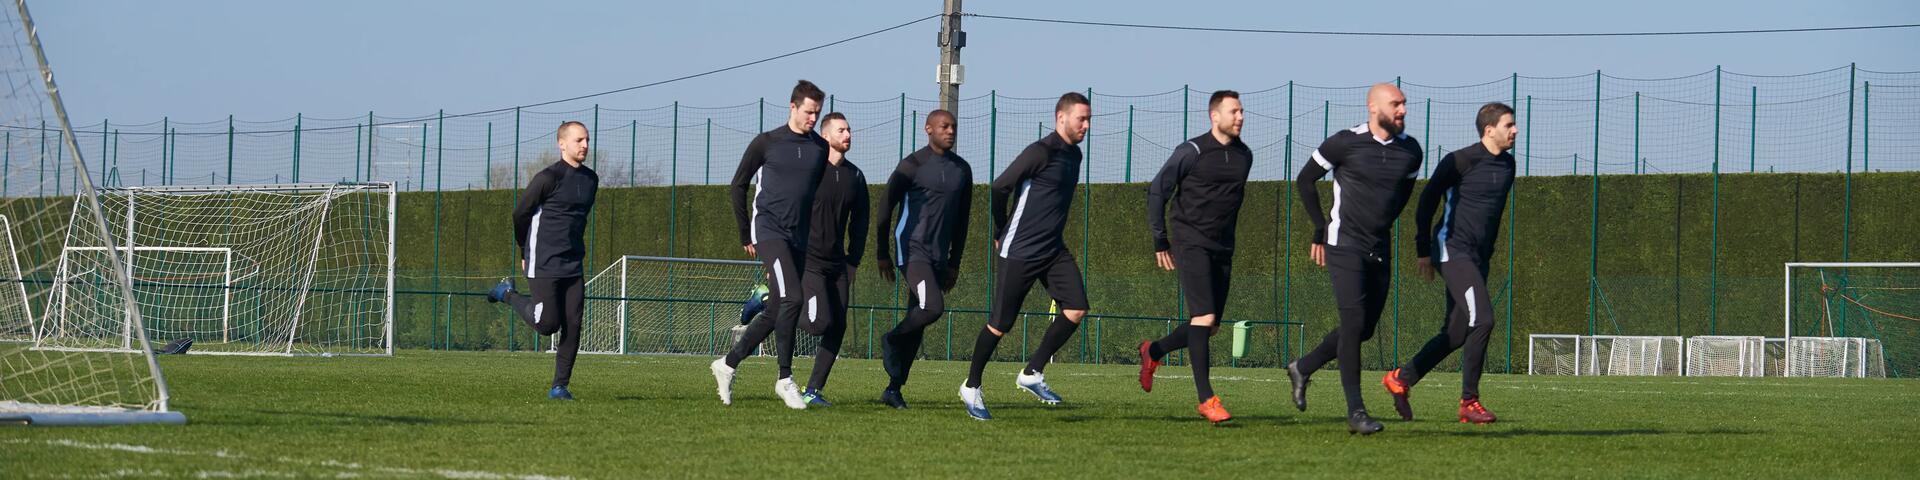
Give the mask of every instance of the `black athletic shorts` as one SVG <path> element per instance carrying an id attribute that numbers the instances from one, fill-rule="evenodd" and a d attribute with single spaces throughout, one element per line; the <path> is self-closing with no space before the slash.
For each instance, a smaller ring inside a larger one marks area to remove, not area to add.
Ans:
<path id="1" fill-rule="evenodd" d="M 1061 249 L 1049 257 L 1035 260 L 1002 259 L 996 278 L 995 294 L 990 314 L 990 325 L 1004 334 L 1014 325 L 1019 315 L 1019 311 L 1034 282 L 1039 281 L 1060 310 L 1087 310 L 1089 307 L 1083 278 L 1074 258 L 1069 250 Z"/>
<path id="2" fill-rule="evenodd" d="M 1177 277 L 1186 301 L 1188 318 L 1211 314 L 1216 315 L 1216 321 L 1223 320 L 1232 271 L 1232 251 L 1214 251 L 1196 247 L 1175 245 L 1171 251 L 1175 265 Z"/>

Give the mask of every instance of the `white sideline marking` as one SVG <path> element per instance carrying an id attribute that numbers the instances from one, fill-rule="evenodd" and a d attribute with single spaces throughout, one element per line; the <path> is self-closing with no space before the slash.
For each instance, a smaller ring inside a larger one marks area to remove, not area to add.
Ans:
<path id="1" fill-rule="evenodd" d="M 343 462 L 331 459 L 316 461 L 284 457 L 262 458 L 220 450 L 208 452 L 158 448 L 148 446 L 113 443 L 90 443 L 61 439 L 38 442 L 48 445 L 91 450 L 113 451 L 144 454 L 218 458 L 249 461 L 262 460 L 309 467 L 325 467 L 344 470 L 333 475 L 338 478 L 356 478 L 364 475 L 434 477 L 451 479 L 512 480 L 569 480 L 570 477 L 553 477 L 541 475 L 525 475 L 490 472 L 446 469 L 419 469 L 365 465 L 355 462 Z M 194 476 L 201 478 L 300 477 L 308 475 L 254 470 L 241 472 L 197 471 Z M 148 472 L 124 469 L 90 478 L 115 478 L 129 476 L 147 476 Z M 17 439 L 4 442 L 8 444 L 31 444 L 31 440 Z"/>

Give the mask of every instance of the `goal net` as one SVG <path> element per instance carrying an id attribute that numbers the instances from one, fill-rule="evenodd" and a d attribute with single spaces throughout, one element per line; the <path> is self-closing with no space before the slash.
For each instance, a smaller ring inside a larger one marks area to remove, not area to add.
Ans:
<path id="1" fill-rule="evenodd" d="M 1730 376 L 1753 377 L 1762 376 L 1765 372 L 1765 338 L 1757 336 L 1696 336 L 1687 338 L 1687 351 L 1686 376 Z"/>
<path id="2" fill-rule="evenodd" d="M 720 355 L 732 348 L 734 327 L 740 326 L 743 305 L 758 285 L 764 283 L 764 266 L 758 262 L 748 261 L 632 256 L 623 256 L 589 278 L 585 286 L 586 301 L 580 346 L 581 353 L 635 353 Z M 811 352 L 818 339 L 803 332 L 797 335 L 796 353 Z M 760 349 L 762 353 L 773 352 L 771 336 Z"/>
<path id="3" fill-rule="evenodd" d="M 386 183 L 341 183 L 335 184 L 232 185 L 106 188 L 98 192 L 116 253 L 120 253 L 150 337 L 156 341 L 193 340 L 193 353 L 275 355 L 391 354 L 391 304 L 394 188 Z M 133 333 L 115 318 L 125 313 L 104 300 L 109 284 L 101 282 L 109 249 L 75 223 L 60 254 L 47 332 L 40 346 L 82 349 L 132 349 Z"/>
<path id="4" fill-rule="evenodd" d="M 169 410 L 169 394 L 163 374 L 148 347 L 140 313 L 131 307 L 132 292 L 113 241 L 107 234 L 94 183 L 105 172 L 89 170 L 60 101 L 52 72 L 43 54 L 24 0 L 0 9 L 0 44 L 0 82 L 0 154 L 0 424 L 60 425 L 146 423 L 185 423 L 185 415 Z M 112 351 L 40 348 L 56 331 L 49 322 L 48 310 L 58 264 L 70 235 L 108 249 L 95 256 L 101 272 L 86 280 L 98 284 L 96 301 L 101 311 L 118 313 L 102 318 L 100 327 L 130 333 L 135 339 Z"/>
<path id="5" fill-rule="evenodd" d="M 1635 336 L 1534 334 L 1529 336 L 1529 374 L 1541 375 L 1655 376 L 1680 374 L 1682 363 L 1682 339 L 1674 336 Z"/>
<path id="6" fill-rule="evenodd" d="M 1785 333 L 1783 369 L 1788 376 L 1910 377 L 1920 373 L 1920 263 L 1785 263 L 1784 286 Z"/>

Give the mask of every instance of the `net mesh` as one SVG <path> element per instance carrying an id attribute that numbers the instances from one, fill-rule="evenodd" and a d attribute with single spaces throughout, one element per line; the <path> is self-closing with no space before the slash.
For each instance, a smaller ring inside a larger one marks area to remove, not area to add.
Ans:
<path id="1" fill-rule="evenodd" d="M 1920 371 L 1920 264 L 1877 264 L 1795 265 L 1789 264 L 1786 273 L 1787 328 L 1794 341 L 1804 337 L 1852 337 L 1875 340 L 1884 359 L 1886 376 L 1910 376 Z M 1795 359 L 1802 358 L 1794 349 L 1803 346 L 1823 345 L 1817 339 L 1807 343 L 1789 342 L 1787 353 Z M 1813 374 L 1817 371 L 1799 370 L 1795 364 L 1795 374 Z"/>
<path id="2" fill-rule="evenodd" d="M 22 4 L 0 8 L 0 99 L 0 199 L 0 275 L 0 415 L 55 411 L 166 411 L 168 398 L 156 364 L 149 362 L 143 342 L 126 351 L 77 351 L 35 347 L 50 335 L 47 314 L 54 275 L 69 226 L 95 227 L 77 233 L 98 239 L 100 213 L 88 200 L 88 182 L 79 182 L 75 172 L 88 172 L 78 152 L 70 149 L 51 93 L 43 76 Z M 126 330 L 130 321 L 121 302 L 120 315 L 113 315 L 109 327 Z M 123 300 L 121 288 L 100 290 L 102 304 Z M 91 280 L 123 287 L 123 276 L 105 275 Z"/>
<path id="3" fill-rule="evenodd" d="M 147 322 L 149 337 L 159 341 L 191 339 L 200 353 L 295 354 L 389 354 L 389 207 L 392 187 L 383 183 L 102 189 L 99 197 L 120 252 L 125 252 L 136 299 Z M 57 270 L 49 334 L 41 343 L 65 348 L 130 348 L 130 332 L 122 327 L 107 278 L 106 248 L 77 223 L 70 230 Z"/>
<path id="4" fill-rule="evenodd" d="M 1763 375 L 1765 371 L 1765 338 L 1756 336 L 1695 336 L 1687 339 L 1687 356 L 1686 371 L 1687 376 L 1735 376 L 1750 377 Z"/>

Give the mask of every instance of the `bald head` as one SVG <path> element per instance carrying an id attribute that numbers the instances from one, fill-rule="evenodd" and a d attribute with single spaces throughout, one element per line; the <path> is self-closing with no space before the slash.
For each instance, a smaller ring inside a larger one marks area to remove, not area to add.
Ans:
<path id="1" fill-rule="evenodd" d="M 929 146 L 937 153 L 945 153 L 953 148 L 957 132 L 955 117 L 950 111 L 939 109 L 928 113 L 924 127 L 929 141 Z"/>
<path id="2" fill-rule="evenodd" d="M 1367 100 L 1369 115 L 1369 126 L 1377 138 L 1384 138 L 1400 134 L 1405 128 L 1404 120 L 1406 112 L 1406 99 L 1401 89 L 1391 83 L 1377 83 L 1369 89 Z"/>

